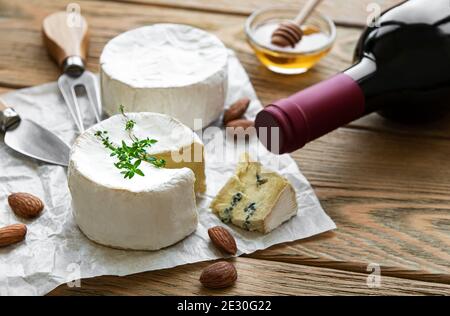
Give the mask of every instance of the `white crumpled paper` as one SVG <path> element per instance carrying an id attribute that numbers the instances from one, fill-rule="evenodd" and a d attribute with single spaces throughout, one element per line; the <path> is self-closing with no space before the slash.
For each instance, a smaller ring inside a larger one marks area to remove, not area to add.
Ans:
<path id="1" fill-rule="evenodd" d="M 1 135 L 0 142 L 0 227 L 20 222 L 29 226 L 26 241 L 6 248 L 0 248 L 0 295 L 44 295 L 59 285 L 76 279 L 105 275 L 125 275 L 146 271 L 168 268 L 184 264 L 221 258 L 225 255 L 212 246 L 207 235 L 207 229 L 222 222 L 211 213 L 208 207 L 212 199 L 225 182 L 234 172 L 236 161 L 215 162 L 211 142 L 206 144 L 207 160 L 207 193 L 198 198 L 199 225 L 196 232 L 184 240 L 168 248 L 153 252 L 118 250 L 102 246 L 92 242 L 83 235 L 74 222 L 71 210 L 71 198 L 67 185 L 66 168 L 40 163 L 16 153 L 5 145 Z M 267 235 L 247 232 L 233 226 L 229 226 L 237 241 L 239 254 L 248 253 L 267 248 L 275 244 L 306 238 L 335 228 L 333 221 L 325 214 L 308 182 L 299 171 L 296 164 L 289 155 L 275 156 L 258 147 L 259 153 L 258 159 L 265 165 L 271 167 L 276 166 L 279 172 L 288 178 L 296 189 L 299 208 L 298 215 L 291 220 Z M 58 91 L 56 83 L 51 83 L 13 92 L 1 97 L 22 116 L 35 121 L 54 132 L 71 144 L 75 137 L 75 126 Z M 229 76 L 229 86 L 227 105 L 244 96 L 250 97 L 252 101 L 247 116 L 253 118 L 262 107 L 245 71 L 234 54 L 230 51 Z M 46 206 L 42 215 L 38 219 L 27 221 L 15 216 L 8 206 L 7 197 L 12 192 L 28 192 L 40 197 L 44 200 Z M 250 146 L 263 147 L 254 143 Z M 237 151 L 245 151 L 238 146 Z"/>

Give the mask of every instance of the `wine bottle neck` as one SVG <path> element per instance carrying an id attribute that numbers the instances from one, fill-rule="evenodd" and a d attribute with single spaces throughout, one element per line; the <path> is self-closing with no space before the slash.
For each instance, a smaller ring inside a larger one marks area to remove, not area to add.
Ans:
<path id="1" fill-rule="evenodd" d="M 377 68 L 377 66 L 375 62 L 372 58 L 368 57 L 363 57 L 360 61 L 345 71 L 343 73 L 349 76 L 356 82 L 361 86 L 363 86 L 365 81 L 370 79 L 376 72 Z"/>
<path id="2" fill-rule="evenodd" d="M 376 97 L 380 92 L 380 85 L 383 89 L 385 88 L 384 84 L 388 84 L 378 78 L 377 71 L 377 64 L 374 58 L 366 56 L 353 66 L 343 72 L 350 77 L 358 84 L 360 88 L 363 92 L 365 96 L 365 109 L 364 114 L 368 114 L 380 110 L 380 108 L 383 104 L 377 101 L 378 100 Z"/>
<path id="3" fill-rule="evenodd" d="M 300 92 L 288 98 L 277 101 L 268 106 L 258 114 L 255 123 L 260 140 L 270 151 L 279 150 L 275 153 L 288 153 L 300 148 L 311 141 L 362 116 L 365 112 L 365 98 L 363 92 L 356 81 L 347 74 L 340 74 Z M 275 134 L 279 135 L 277 144 L 272 144 L 272 137 L 263 140 L 261 135 Z"/>

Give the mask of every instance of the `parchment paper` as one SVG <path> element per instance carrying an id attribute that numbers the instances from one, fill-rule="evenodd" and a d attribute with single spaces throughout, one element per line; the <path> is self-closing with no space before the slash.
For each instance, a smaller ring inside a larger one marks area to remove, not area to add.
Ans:
<path id="1" fill-rule="evenodd" d="M 15 245 L 0 249 L 0 295 L 44 295 L 59 285 L 73 280 L 103 275 L 126 275 L 146 271 L 168 268 L 189 263 L 215 259 L 225 256 L 210 244 L 207 229 L 213 226 L 222 224 L 218 218 L 210 212 L 208 207 L 213 197 L 233 173 L 237 162 L 231 159 L 225 162 L 215 159 L 215 153 L 210 142 L 206 141 L 207 181 L 208 188 L 206 194 L 198 198 L 199 225 L 195 233 L 173 246 L 159 251 L 151 252 L 118 250 L 102 246 L 92 242 L 83 235 L 74 222 L 71 210 L 71 198 L 67 185 L 66 168 L 40 163 L 16 153 L 5 145 L 2 134 L 0 141 L 0 226 L 23 222 L 29 227 L 26 241 Z M 237 241 L 239 254 L 248 253 L 267 248 L 275 244 L 309 237 L 336 228 L 334 224 L 321 207 L 310 185 L 300 172 L 292 158 L 288 155 L 276 156 L 269 153 L 262 148 L 258 148 L 258 158 L 264 165 L 277 170 L 288 178 L 296 189 L 299 208 L 298 215 L 274 231 L 266 235 L 247 232 L 233 226 L 229 226 Z M 56 82 L 16 91 L 1 97 L 22 116 L 34 120 L 57 134 L 71 144 L 75 138 L 75 126 L 57 89 Z M 242 97 L 249 97 L 253 100 L 246 116 L 253 118 L 262 107 L 245 71 L 234 54 L 230 50 L 228 105 Z M 15 216 L 8 206 L 7 197 L 11 192 L 29 192 L 42 198 L 46 206 L 44 211 L 40 217 L 31 221 L 24 220 Z M 242 146 L 232 149 L 227 144 L 228 150 L 233 150 L 238 154 L 246 149 Z M 83 286 L 82 282 L 71 282 L 70 286 Z M 254 141 L 251 146 L 260 146 Z M 219 131 L 218 137 L 224 137 Z"/>

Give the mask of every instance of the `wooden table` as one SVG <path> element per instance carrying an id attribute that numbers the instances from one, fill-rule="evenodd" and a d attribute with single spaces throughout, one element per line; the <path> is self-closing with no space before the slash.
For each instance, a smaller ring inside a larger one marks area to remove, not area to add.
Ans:
<path id="1" fill-rule="evenodd" d="M 198 294 L 229 295 L 371 294 L 450 294 L 450 117 L 432 126 L 407 127 L 396 125 L 374 114 L 340 129 L 310 144 L 293 155 L 302 171 L 312 184 L 324 208 L 337 224 L 338 229 L 313 238 L 277 246 L 235 260 L 239 274 L 239 280 L 233 288 L 221 291 L 207 291 L 199 285 L 198 278 L 201 270 L 207 263 L 194 264 L 177 268 L 122 277 L 106 276 L 82 280 L 82 288 L 69 288 L 64 285 L 53 291 L 52 295 L 131 295 L 135 294 L 194 295 Z M 269 4 L 271 0 L 132 0 L 128 1 L 77 1 L 91 26 L 91 42 L 88 67 L 93 71 L 98 71 L 98 60 L 104 44 L 117 34 L 135 27 L 160 22 L 174 22 L 191 24 L 217 34 L 230 48 L 234 49 L 250 76 L 260 99 L 265 103 L 281 98 L 326 78 L 350 65 L 353 48 L 368 14 L 366 10 L 367 3 L 376 2 L 387 8 L 398 0 L 325 0 L 320 10 L 333 17 L 339 26 L 337 43 L 329 56 L 306 75 L 287 77 L 272 73 L 259 64 L 245 40 L 243 25 L 246 18 L 253 10 Z M 69 1 L 35 0 L 8 1 L 0 0 L 0 93 L 56 80 L 59 74 L 57 68 L 49 58 L 42 44 L 40 25 L 45 16 L 57 10 L 63 10 Z M 367 286 L 368 267 L 371 263 L 381 266 L 381 288 L 371 288 Z M 276 2 L 297 3 L 301 0 L 284 0 Z"/>

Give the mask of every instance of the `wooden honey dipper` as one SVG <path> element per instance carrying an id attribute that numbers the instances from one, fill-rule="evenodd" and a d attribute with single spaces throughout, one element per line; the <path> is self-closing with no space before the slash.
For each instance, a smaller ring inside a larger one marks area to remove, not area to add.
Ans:
<path id="1" fill-rule="evenodd" d="M 314 10 L 318 6 L 322 0 L 309 0 L 303 8 L 293 20 L 281 23 L 277 29 L 273 33 L 271 39 L 271 43 L 278 46 L 283 47 L 291 46 L 294 48 L 298 42 L 303 38 L 303 32 L 301 26 Z"/>

